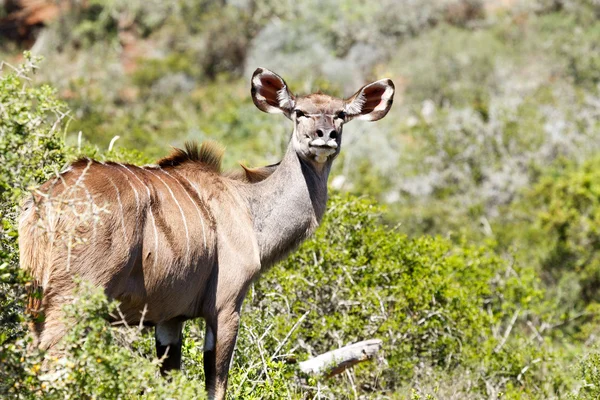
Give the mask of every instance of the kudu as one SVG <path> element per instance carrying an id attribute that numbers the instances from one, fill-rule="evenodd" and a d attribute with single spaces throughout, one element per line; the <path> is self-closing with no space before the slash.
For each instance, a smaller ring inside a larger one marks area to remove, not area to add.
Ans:
<path id="1" fill-rule="evenodd" d="M 206 322 L 204 361 L 207 388 L 210 398 L 224 399 L 229 368 L 236 340 L 241 306 L 249 285 L 266 269 L 285 256 L 316 230 L 325 211 L 327 196 L 327 182 L 332 163 L 340 151 L 343 124 L 353 119 L 377 120 L 385 116 L 392 105 L 395 85 L 387 78 L 364 86 L 349 99 L 343 100 L 319 93 L 296 97 L 289 90 L 283 79 L 271 71 L 260 68 L 252 75 L 251 88 L 253 103 L 266 113 L 282 113 L 295 124 L 286 153 L 279 164 L 258 170 L 247 170 L 244 179 L 219 173 L 221 153 L 212 144 L 178 150 L 154 166 L 141 167 L 110 162 L 103 163 L 87 159 L 77 161 L 55 179 L 44 183 L 25 204 L 19 227 L 21 264 L 33 277 L 42 294 L 40 302 L 31 302 L 44 316 L 31 327 L 40 348 L 52 348 L 64 334 L 67 324 L 60 316 L 60 308 L 72 295 L 75 285 L 72 277 L 78 276 L 102 287 L 108 296 L 120 300 L 120 311 L 128 323 L 138 323 L 145 308 L 144 322 L 155 327 L 156 347 L 159 358 L 164 356 L 162 371 L 180 368 L 183 321 L 201 316 Z"/>

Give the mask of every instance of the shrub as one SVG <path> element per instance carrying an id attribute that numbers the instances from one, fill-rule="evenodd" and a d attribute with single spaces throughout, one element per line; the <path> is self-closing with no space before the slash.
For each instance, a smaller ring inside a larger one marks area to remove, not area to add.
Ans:
<path id="1" fill-rule="evenodd" d="M 117 329 L 111 328 L 105 318 L 110 314 L 116 315 L 116 303 L 108 301 L 101 289 L 95 288 L 88 283 L 82 282 L 72 302 L 65 304 L 65 318 L 75 322 L 70 328 L 59 348 L 59 356 L 53 356 L 32 351 L 26 352 L 23 340 L 0 348 L 0 357 L 3 367 L 1 373 L 0 394 L 21 399 L 32 399 L 42 397 L 47 399 L 130 398 L 160 399 L 173 398 L 202 398 L 204 390 L 201 382 L 187 379 L 179 373 L 174 373 L 168 380 L 157 376 L 158 360 L 150 360 L 135 348 L 148 348 L 148 340 L 137 327 Z"/>
<path id="2" fill-rule="evenodd" d="M 380 210 L 373 202 L 350 197 L 333 196 L 324 222 L 314 238 L 306 242 L 299 251 L 267 274 L 256 286 L 245 321 L 254 321 L 273 315 L 275 326 L 274 333 L 264 339 L 263 348 L 272 348 L 278 346 L 277 339 L 291 332 L 291 339 L 286 348 L 301 348 L 314 355 L 350 343 L 374 337 L 383 338 L 386 365 L 360 367 L 353 378 L 354 383 L 364 390 L 392 392 L 408 384 L 423 364 L 442 370 L 460 368 L 479 371 L 480 379 L 473 390 L 485 391 L 486 379 L 501 387 L 510 383 L 518 387 L 525 383 L 521 371 L 538 368 L 531 361 L 542 355 L 542 348 L 536 347 L 527 350 L 519 333 L 505 344 L 501 334 L 512 324 L 526 321 L 540 297 L 535 278 L 530 271 L 508 263 L 483 247 L 453 244 L 446 239 L 427 237 L 412 239 L 379 224 Z M 306 313 L 300 328 L 292 332 L 292 327 Z M 344 378 L 338 378 L 340 385 Z"/>
<path id="3" fill-rule="evenodd" d="M 580 377 L 583 382 L 583 385 L 576 398 L 582 400 L 592 400 L 600 397 L 600 354 L 596 350 L 592 352 L 580 362 Z"/>
<path id="4" fill-rule="evenodd" d="M 600 301 L 600 296 L 597 289 L 600 284 L 600 258 L 597 253 L 600 248 L 600 159 L 596 158 L 579 165 L 570 162 L 564 167 L 544 176 L 528 195 L 528 199 L 531 209 L 537 210 L 534 218 L 537 235 L 542 249 L 540 262 L 544 276 L 552 285 L 575 276 L 579 287 L 578 293 L 571 293 L 572 298 L 579 299 L 585 303 Z"/>
<path id="5" fill-rule="evenodd" d="M 595 340 L 599 317 L 599 298 L 597 289 L 599 284 L 600 266 L 597 255 L 599 238 L 597 226 L 600 207 L 600 192 L 597 185 L 600 160 L 596 157 L 581 163 L 564 159 L 560 160 L 547 170 L 542 172 L 536 184 L 521 193 L 515 202 L 501 211 L 505 218 L 496 222 L 492 227 L 498 238 L 500 251 L 509 251 L 524 264 L 529 266 L 542 280 L 546 299 L 540 319 L 552 338 L 570 345 L 591 343 Z"/>

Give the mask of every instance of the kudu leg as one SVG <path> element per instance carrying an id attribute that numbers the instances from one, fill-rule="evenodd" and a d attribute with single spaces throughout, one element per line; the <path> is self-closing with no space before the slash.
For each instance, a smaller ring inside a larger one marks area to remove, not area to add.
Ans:
<path id="1" fill-rule="evenodd" d="M 206 388 L 209 399 L 224 400 L 226 394 L 228 374 L 236 342 L 239 324 L 239 312 L 236 311 L 232 312 L 222 312 L 218 317 L 216 323 L 207 323 L 204 352 L 204 366 L 206 381 Z"/>
<path id="2" fill-rule="evenodd" d="M 67 326 L 73 324 L 74 321 L 66 319 L 62 311 L 61 306 L 48 300 L 44 306 L 43 316 L 40 316 L 40 321 L 32 323 L 33 333 L 37 345 L 42 349 L 47 350 L 52 354 L 58 354 L 54 348 L 57 343 L 63 338 L 67 331 Z"/>
<path id="3" fill-rule="evenodd" d="M 162 363 L 160 370 L 163 375 L 174 369 L 180 369 L 181 365 L 181 353 L 183 334 L 182 336 L 183 321 L 171 320 L 156 325 L 155 329 L 156 349 L 158 359 L 165 357 Z"/>

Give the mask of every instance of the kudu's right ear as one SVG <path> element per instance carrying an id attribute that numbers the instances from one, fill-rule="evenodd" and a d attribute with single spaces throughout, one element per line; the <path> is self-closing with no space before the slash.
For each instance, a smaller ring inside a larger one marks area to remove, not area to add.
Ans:
<path id="1" fill-rule="evenodd" d="M 389 79 L 383 79 L 364 86 L 351 97 L 350 99 L 346 100 L 346 112 L 348 120 L 355 118 L 363 120 L 376 121 L 384 117 L 388 112 L 392 106 L 395 89 L 393 82 Z"/>
<path id="2" fill-rule="evenodd" d="M 286 117 L 291 118 L 291 113 L 295 105 L 295 96 L 289 91 L 285 82 L 280 76 L 269 70 L 262 68 L 257 68 L 252 76 L 251 87 L 251 93 L 254 104 L 263 112 L 272 113 L 283 113 Z"/>

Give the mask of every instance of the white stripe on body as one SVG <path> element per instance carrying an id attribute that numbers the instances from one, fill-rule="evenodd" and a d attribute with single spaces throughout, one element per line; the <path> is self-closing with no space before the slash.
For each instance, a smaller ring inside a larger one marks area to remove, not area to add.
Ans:
<path id="1" fill-rule="evenodd" d="M 97 235 L 97 221 L 95 209 L 95 204 L 93 200 L 93 197 L 85 185 L 82 180 L 81 184 L 83 188 L 90 203 L 91 213 L 92 211 L 93 225 L 93 241 L 94 245 L 96 243 Z"/>
<path id="2" fill-rule="evenodd" d="M 209 248 L 207 246 L 206 236 L 203 218 L 200 210 L 198 206 L 194 200 L 192 198 L 181 182 L 166 171 L 162 170 L 165 173 L 173 179 L 177 181 L 178 185 L 179 184 L 190 200 L 194 205 L 196 209 L 202 225 L 202 228 L 204 243 L 205 248 Z M 188 178 L 179 174 L 178 175 L 178 176 L 182 176 L 185 180 L 186 179 L 191 186 L 191 182 L 187 179 Z M 197 196 L 201 199 L 199 192 Z"/>
<path id="3" fill-rule="evenodd" d="M 149 169 L 144 169 L 149 172 L 158 178 L 165 186 L 168 190 L 171 196 L 175 202 L 181 214 L 184 227 L 186 235 L 186 261 L 190 261 L 190 246 L 189 233 L 186 219 L 183 210 L 181 206 L 173 192 L 166 182 L 156 173 Z M 164 172 L 159 167 L 158 171 Z"/>
<path id="4" fill-rule="evenodd" d="M 154 236 L 154 248 L 153 267 L 153 271 L 156 267 L 156 264 L 158 256 L 158 234 L 154 216 L 152 212 L 151 206 L 149 206 L 149 213 L 153 228 Z M 138 180 L 146 189 L 148 196 L 149 202 L 151 202 L 151 193 L 149 187 L 132 171 L 125 164 L 117 164 L 122 167 L 130 174 Z"/>
<path id="5" fill-rule="evenodd" d="M 181 175 L 190 185 L 195 191 L 200 199 L 202 199 L 200 192 L 196 185 L 193 183 L 186 177 L 182 175 Z M 205 225 L 202 216 L 201 217 L 201 221 L 203 234 L 205 246 L 205 248 L 208 248 L 206 240 Z"/>
<path id="6" fill-rule="evenodd" d="M 108 166 L 115 169 L 116 170 L 120 173 L 124 175 L 126 180 L 132 189 L 133 190 L 136 201 L 136 215 L 139 215 L 140 209 L 140 202 L 139 195 L 137 190 L 131 181 L 128 175 L 119 170 L 120 169 L 115 166 L 110 164 L 105 164 Z"/>
<path id="7" fill-rule="evenodd" d="M 128 243 L 126 227 L 125 228 L 124 214 L 124 210 L 123 205 L 121 199 L 120 192 L 117 186 L 111 178 L 103 172 L 99 172 L 105 177 L 106 177 L 113 187 L 115 188 L 117 196 L 117 199 L 119 206 L 121 214 L 120 215 L 121 224 L 125 243 Z"/>

